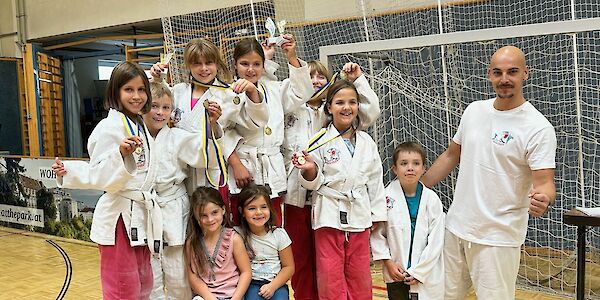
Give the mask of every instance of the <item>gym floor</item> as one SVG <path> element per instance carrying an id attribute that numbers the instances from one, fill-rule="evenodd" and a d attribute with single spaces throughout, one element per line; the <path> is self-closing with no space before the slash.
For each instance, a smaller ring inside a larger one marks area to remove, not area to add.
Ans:
<path id="1" fill-rule="evenodd" d="M 95 244 L 9 228 L 0 226 L 0 267 L 1 299 L 102 299 L 99 273 L 98 251 Z M 372 271 L 374 280 L 373 299 L 387 299 L 385 285 L 381 279 L 381 270 L 375 266 Z M 569 299 L 524 291 L 518 291 L 515 299 L 527 299 L 548 300 Z M 472 294 L 467 299 L 477 299 Z"/>

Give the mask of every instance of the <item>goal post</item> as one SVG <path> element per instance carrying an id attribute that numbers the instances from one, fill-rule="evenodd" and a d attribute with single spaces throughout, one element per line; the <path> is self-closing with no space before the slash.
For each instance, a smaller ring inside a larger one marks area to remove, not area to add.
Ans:
<path id="1" fill-rule="evenodd" d="M 588 31 L 600 30 L 600 18 L 590 18 L 588 19 L 570 20 L 536 24 L 530 24 L 506 27 L 492 28 L 478 30 L 464 31 L 409 37 L 392 39 L 369 41 L 354 43 L 323 46 L 319 47 L 319 59 L 324 65 L 329 66 L 328 57 L 334 55 L 360 53 L 376 51 L 381 51 L 411 48 L 417 48 L 427 46 L 441 46 L 451 44 L 496 40 L 512 38 L 538 36 L 556 34 L 569 34 Z"/>

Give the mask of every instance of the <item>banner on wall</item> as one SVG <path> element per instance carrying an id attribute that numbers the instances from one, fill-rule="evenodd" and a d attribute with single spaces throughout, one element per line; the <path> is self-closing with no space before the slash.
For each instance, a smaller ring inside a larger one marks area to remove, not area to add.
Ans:
<path id="1" fill-rule="evenodd" d="M 0 204 L 0 221 L 8 222 L 34 226 L 39 227 L 44 227 L 43 216 L 43 210 L 41 209 L 22 207 L 10 205 Z"/>
<path id="2" fill-rule="evenodd" d="M 57 187 L 56 176 L 50 167 L 55 159 L 47 158 L 36 158 L 13 156 L 0 156 L 0 226 L 6 226 L 37 231 L 60 236 L 85 240 L 89 240 L 89 232 L 95 206 L 103 191 L 89 190 L 62 189 Z"/>

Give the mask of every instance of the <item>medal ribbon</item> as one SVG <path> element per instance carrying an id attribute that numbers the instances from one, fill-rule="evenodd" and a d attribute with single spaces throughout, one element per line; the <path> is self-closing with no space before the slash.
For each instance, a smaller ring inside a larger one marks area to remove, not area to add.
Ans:
<path id="1" fill-rule="evenodd" d="M 225 186 L 227 183 L 227 168 L 225 162 L 223 153 L 217 141 L 213 130 L 209 130 L 209 115 L 207 110 L 205 108 L 205 116 L 202 130 L 205 134 L 202 144 L 202 151 L 204 155 L 206 166 L 205 170 L 205 174 L 209 182 L 213 187 L 217 188 Z M 220 172 L 220 176 L 219 181 L 215 184 L 210 175 L 208 167 L 209 165 L 209 150 L 207 146 L 209 142 L 209 134 L 212 138 L 212 142 L 215 149 L 215 153 L 218 160 L 218 164 Z"/>
<path id="2" fill-rule="evenodd" d="M 201 82 L 197 80 L 192 76 L 192 82 L 193 84 L 207 88 L 214 88 L 222 90 L 226 90 L 231 88 L 231 85 L 228 84 L 223 82 L 218 79 L 215 79 L 215 83 L 220 83 L 221 85 L 216 84 L 204 83 Z"/>
<path id="3" fill-rule="evenodd" d="M 204 120 L 202 124 L 202 130 L 205 134 L 202 144 L 201 150 L 204 155 L 206 167 L 205 170 L 205 174 L 210 185 L 216 188 L 225 186 L 227 182 L 227 170 L 222 151 L 218 143 L 212 130 L 209 131 L 209 116 L 207 108 L 206 106 L 203 113 L 205 113 Z M 208 169 L 209 163 L 209 151 L 208 147 L 209 141 L 209 136 L 212 137 L 212 142 L 214 146 L 220 172 L 219 182 L 215 183 L 211 177 Z M 231 86 L 215 78 L 215 83 L 221 83 L 222 85 L 203 83 L 197 80 L 192 75 L 192 83 L 207 88 L 215 88 L 221 90 L 226 90 L 231 88 Z"/>
<path id="4" fill-rule="evenodd" d="M 318 141 L 324 136 L 327 131 L 327 128 L 324 128 L 319 132 L 310 140 L 309 139 L 309 144 L 306 150 L 307 153 L 313 152 L 322 146 L 328 143 L 341 136 L 350 130 L 354 128 L 351 126 L 339 133 L 335 136 L 321 143 L 317 144 Z"/>
<path id="5" fill-rule="evenodd" d="M 258 84 L 262 90 L 264 97 L 265 103 L 268 103 L 267 93 L 265 88 L 264 87 L 262 83 L 258 83 Z"/>
<path id="6" fill-rule="evenodd" d="M 263 84 L 261 83 L 257 83 L 260 88 L 261 89 L 264 96 L 264 101 L 267 105 L 268 103 L 268 99 L 266 90 Z M 272 132 L 272 130 L 267 124 L 264 129 L 264 133 L 268 135 L 270 135 Z"/>
<path id="7" fill-rule="evenodd" d="M 214 88 L 225 91 L 225 90 L 232 89 L 231 85 L 224 82 L 216 78 L 214 83 L 219 83 L 217 84 L 213 84 L 203 83 L 197 80 L 192 76 L 191 75 L 192 82 L 195 86 L 196 85 L 207 88 Z M 233 94 L 237 96 L 240 95 L 234 92 Z M 192 87 L 192 91 L 193 93 L 193 89 Z"/>
<path id="8" fill-rule="evenodd" d="M 138 123 L 136 122 L 137 131 L 137 135 L 133 128 L 128 118 L 122 113 L 121 117 L 123 122 L 123 124 L 126 134 L 128 134 L 128 136 L 139 136 L 140 134 L 140 127 Z"/>
<path id="9" fill-rule="evenodd" d="M 344 73 L 340 72 L 336 72 L 329 81 L 315 92 L 311 97 L 309 101 L 312 100 L 316 99 L 320 99 L 322 95 L 326 90 L 329 87 L 339 78 L 345 78 Z"/>

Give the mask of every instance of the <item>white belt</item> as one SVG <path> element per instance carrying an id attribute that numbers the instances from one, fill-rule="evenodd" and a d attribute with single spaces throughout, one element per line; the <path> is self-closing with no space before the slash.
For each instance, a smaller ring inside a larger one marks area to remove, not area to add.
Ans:
<path id="1" fill-rule="evenodd" d="M 331 188 L 323 184 L 319 188 L 319 189 L 315 191 L 317 192 L 325 197 L 329 198 L 333 198 L 338 200 L 342 200 L 346 201 L 351 202 L 351 193 L 343 193 L 337 190 Z"/>
<path id="2" fill-rule="evenodd" d="M 174 184 L 162 189 L 158 186 L 154 187 L 158 195 L 157 201 L 160 206 L 163 207 L 169 202 L 187 194 L 184 184 Z"/>
<path id="3" fill-rule="evenodd" d="M 355 199 L 361 196 L 355 195 L 354 190 L 346 192 L 341 192 L 337 190 L 331 188 L 325 185 L 321 185 L 316 192 L 325 197 L 330 199 L 334 199 L 339 200 L 338 205 L 339 205 L 340 219 L 340 225 L 342 229 L 351 228 L 355 228 L 352 221 L 351 217 Z"/>
<path id="4" fill-rule="evenodd" d="M 137 202 L 145 208 L 148 214 L 146 227 L 147 243 L 151 253 L 160 253 L 162 246 L 162 233 L 163 229 L 161 208 L 157 201 L 157 197 L 156 193 L 153 189 L 152 191 L 134 191 L 120 192 L 119 195 L 130 200 Z"/>
<path id="5" fill-rule="evenodd" d="M 273 170 L 277 173 L 277 168 L 271 165 L 270 156 L 280 155 L 282 156 L 280 147 L 254 147 L 245 145 L 241 145 L 238 151 L 238 154 L 243 153 L 247 153 L 252 160 L 256 159 L 261 165 L 262 180 L 263 184 L 269 183 L 269 169 Z M 288 178 L 283 174 L 274 174 L 277 176 L 279 176 L 275 178 Z"/>
<path id="6" fill-rule="evenodd" d="M 265 155 L 270 156 L 274 155 L 281 154 L 281 148 L 278 146 L 268 147 L 254 146 L 245 144 L 241 144 L 238 149 L 238 153 L 247 153 L 252 156 L 257 157 L 259 156 L 257 155 Z"/>

